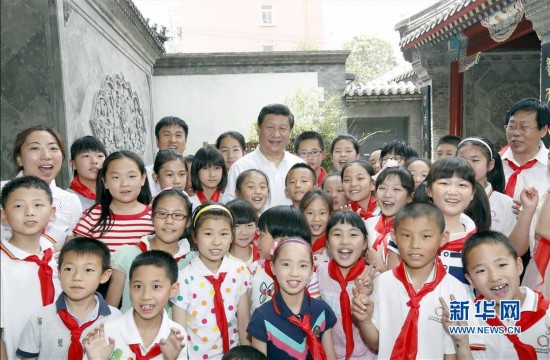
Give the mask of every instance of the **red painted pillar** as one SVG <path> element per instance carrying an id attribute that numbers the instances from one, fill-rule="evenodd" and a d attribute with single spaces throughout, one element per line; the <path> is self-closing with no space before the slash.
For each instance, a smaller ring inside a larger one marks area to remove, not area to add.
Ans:
<path id="1" fill-rule="evenodd" d="M 459 136 L 463 136 L 463 74 L 459 72 L 459 61 L 451 62 L 450 71 L 450 97 L 449 108 L 450 112 L 449 129 L 449 134 Z"/>

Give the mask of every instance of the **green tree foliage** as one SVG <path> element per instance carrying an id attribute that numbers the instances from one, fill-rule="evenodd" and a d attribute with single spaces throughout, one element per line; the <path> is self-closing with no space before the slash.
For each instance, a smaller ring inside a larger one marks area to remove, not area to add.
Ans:
<path id="1" fill-rule="evenodd" d="M 309 42 L 305 40 L 301 40 L 296 46 L 295 50 L 298 51 L 314 51 L 319 50 L 318 46 L 315 44 L 311 42 Z"/>
<path id="2" fill-rule="evenodd" d="M 378 38 L 364 35 L 354 37 L 351 41 L 347 42 L 343 45 L 344 49 L 352 51 L 346 62 L 346 71 L 356 74 L 356 81 L 366 82 L 382 75 L 397 66 L 397 62 L 391 45 L 387 42 Z"/>

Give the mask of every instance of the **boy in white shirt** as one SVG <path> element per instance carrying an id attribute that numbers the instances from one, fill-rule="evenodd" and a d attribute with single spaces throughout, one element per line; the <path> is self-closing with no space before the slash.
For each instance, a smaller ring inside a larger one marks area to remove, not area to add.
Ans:
<path id="1" fill-rule="evenodd" d="M 187 359 L 187 334 L 183 327 L 170 319 L 165 311 L 165 307 L 170 298 L 178 294 L 179 287 L 177 263 L 171 255 L 163 251 L 153 250 L 141 254 L 133 261 L 129 273 L 132 308 L 120 317 L 102 324 L 87 336 L 84 342 L 87 358 L 92 360 L 113 358 L 122 359 Z"/>

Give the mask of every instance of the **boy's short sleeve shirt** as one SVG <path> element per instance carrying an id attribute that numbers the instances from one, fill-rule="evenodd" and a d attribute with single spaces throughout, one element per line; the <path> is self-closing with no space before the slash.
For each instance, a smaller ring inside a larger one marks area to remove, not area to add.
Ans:
<path id="1" fill-rule="evenodd" d="M 307 347 L 305 333 L 298 327 L 287 320 L 293 314 L 283 300 L 279 291 L 275 296 L 280 311 L 280 315 L 275 312 L 272 299 L 265 303 L 254 312 L 247 328 L 247 332 L 252 336 L 261 341 L 267 343 L 267 356 L 271 359 L 312 359 Z M 335 325 L 337 320 L 333 311 L 325 301 L 305 296 L 302 304 L 302 308 L 299 315 L 311 314 L 310 322 L 314 333 L 318 334 L 319 339 L 321 339 L 326 330 L 331 328 Z"/>

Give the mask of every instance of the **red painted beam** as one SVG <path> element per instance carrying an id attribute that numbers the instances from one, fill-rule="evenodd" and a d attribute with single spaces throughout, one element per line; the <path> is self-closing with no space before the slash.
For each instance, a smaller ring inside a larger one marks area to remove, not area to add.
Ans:
<path id="1" fill-rule="evenodd" d="M 488 29 L 486 28 L 479 22 L 464 30 L 464 35 L 468 37 L 468 41 L 467 56 L 475 54 L 479 52 L 485 52 L 503 45 L 514 40 L 522 37 L 532 32 L 533 32 L 532 23 L 528 20 L 523 19 L 518 25 L 512 35 L 504 42 L 495 42 L 490 36 Z"/>
<path id="2" fill-rule="evenodd" d="M 455 61 L 450 63 L 450 89 L 449 94 L 450 98 L 449 105 L 450 116 L 449 125 L 449 134 L 463 137 L 463 74 L 459 72 L 459 61 Z"/>

